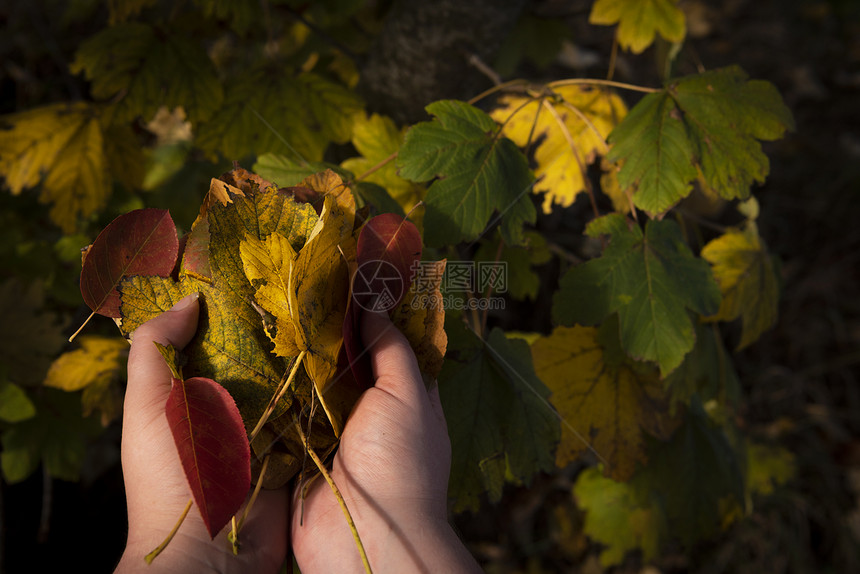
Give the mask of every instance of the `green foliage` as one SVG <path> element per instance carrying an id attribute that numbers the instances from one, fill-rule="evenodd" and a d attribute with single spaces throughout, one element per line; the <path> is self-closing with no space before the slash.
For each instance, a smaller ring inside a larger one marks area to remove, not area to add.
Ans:
<path id="1" fill-rule="evenodd" d="M 77 5 L 75 21 L 93 20 L 67 65 L 85 97 L 50 96 L 0 118 L 0 175 L 8 192 L 0 195 L 0 316 L 16 329 L 0 331 L 0 429 L 4 480 L 22 481 L 42 464 L 51 476 L 76 480 L 89 438 L 114 419 L 120 410 L 125 346 L 110 322 L 94 323 L 95 333 L 67 348 L 63 328 L 81 313 L 77 296 L 80 252 L 114 216 L 138 207 L 170 208 L 188 243 L 179 278 L 132 277 L 121 281 L 123 335 L 195 290 L 207 301 L 200 326 L 225 326 L 201 339 L 189 359 L 194 372 L 205 376 L 230 363 L 233 374 L 220 382 L 245 406 L 244 420 L 257 420 L 282 375 L 285 361 L 267 352 L 288 343 L 259 328 L 268 286 L 261 275 L 235 289 L 225 287 L 226 276 L 247 274 L 242 259 L 267 242 L 278 225 L 304 230 L 290 245 L 299 250 L 318 217 L 307 204 L 300 215 L 285 212 L 284 197 L 309 191 L 302 188 L 248 198 L 208 206 L 209 214 L 191 225 L 209 181 L 238 161 L 278 187 L 298 186 L 310 176 L 331 168 L 351 188 L 361 217 L 377 212 L 406 214 L 421 231 L 426 258 L 450 261 L 441 292 L 447 306 L 448 351 L 438 381 L 454 453 L 449 491 L 455 511 L 479 510 L 484 500 L 499 501 L 507 483 L 528 486 L 539 476 L 578 461 L 593 464 L 577 476 L 573 493 L 584 516 L 584 533 L 604 547 L 599 560 L 608 568 L 637 548 L 648 562 L 676 539 L 688 547 L 719 532 L 793 475 L 795 461 L 788 451 L 747 442 L 733 415 L 744 400 L 730 349 L 749 347 L 778 320 L 778 267 L 756 225 L 755 203 L 741 203 L 720 221 L 710 214 L 690 216 L 678 205 L 701 192 L 729 204 L 751 196 L 753 185 L 764 183 L 771 167 L 760 142 L 778 139 L 795 126 L 774 85 L 752 79 L 736 66 L 666 80 L 661 87 L 633 86 L 601 79 L 558 79 L 543 85 L 512 81 L 468 102 L 450 99 L 427 103 L 428 121 L 401 126 L 363 100 L 356 88 L 361 58 L 381 29 L 385 8 L 354 0 L 293 2 L 109 0 L 106 12 Z M 619 48 L 638 54 L 657 41 L 681 50 L 687 28 L 684 14 L 674 0 L 596 0 L 589 15 L 591 24 L 614 26 Z M 497 60 L 502 75 L 512 75 L 525 60 L 548 72 L 571 28 L 528 13 Z M 505 285 L 485 281 L 479 270 L 505 264 Z M 489 299 L 536 312 L 514 313 L 480 306 Z M 467 286 L 458 285 L 454 272 L 467 266 L 475 272 Z M 737 345 L 727 345 L 724 329 L 738 321 Z M 322 280 L 305 297 L 305 302 L 327 297 Z M 211 249 L 212 261 L 195 261 L 195 251 Z M 636 102 L 625 89 L 647 93 Z M 514 330 L 530 331 L 528 345 Z M 533 192 L 544 194 L 538 211 Z"/>
<path id="2" fill-rule="evenodd" d="M 704 315 L 711 315 L 719 308 L 720 296 L 718 287 L 704 261 L 693 256 L 685 243 L 677 225 L 670 221 L 648 221 L 644 232 L 637 226 L 630 226 L 623 216 L 614 214 L 593 221 L 587 228 L 587 234 L 593 237 L 610 235 L 609 244 L 602 256 L 570 269 L 562 279 L 553 307 L 555 319 L 565 325 L 579 324 L 592 325 L 599 323 L 610 313 L 618 313 L 622 346 L 633 358 L 657 362 L 663 377 L 674 370 L 693 347 L 695 336 L 688 309 Z"/>
<path id="3" fill-rule="evenodd" d="M 503 235 L 508 243 L 519 244 L 523 242 L 522 225 L 535 222 L 536 212 L 527 195 L 533 180 L 525 158 L 511 141 L 499 135 L 499 127 L 490 117 L 476 108 L 462 102 L 440 101 L 427 106 L 427 112 L 435 117 L 435 121 L 420 123 L 409 131 L 398 158 L 399 174 L 405 178 L 419 183 L 433 180 L 427 191 L 425 223 L 425 244 L 435 247 L 476 239 L 486 227 L 493 212 L 498 211 Z"/>
<path id="4" fill-rule="evenodd" d="M 550 470 L 554 464 L 554 448 L 559 439 L 560 427 L 558 419 L 547 400 L 549 391 L 534 373 L 530 354 L 525 341 L 506 338 L 502 330 L 493 330 L 485 342 L 457 321 L 451 321 L 447 359 L 439 378 L 440 394 L 449 425 L 458 431 L 452 436 L 453 459 L 449 493 L 456 510 L 477 510 L 481 494 L 486 492 L 492 502 L 499 500 L 507 473 L 515 480 L 528 484 L 537 472 Z"/>

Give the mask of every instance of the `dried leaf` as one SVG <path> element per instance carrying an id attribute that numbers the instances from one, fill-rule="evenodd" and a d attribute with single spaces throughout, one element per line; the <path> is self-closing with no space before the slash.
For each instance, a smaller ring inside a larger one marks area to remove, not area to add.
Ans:
<path id="1" fill-rule="evenodd" d="M 120 297 L 117 287 L 122 279 L 134 275 L 153 275 L 165 277 L 170 275 L 177 261 L 179 245 L 176 229 L 167 210 L 141 209 L 118 217 L 101 232 L 87 252 L 82 269 L 80 284 L 83 299 L 93 311 L 109 317 L 120 317 Z"/>

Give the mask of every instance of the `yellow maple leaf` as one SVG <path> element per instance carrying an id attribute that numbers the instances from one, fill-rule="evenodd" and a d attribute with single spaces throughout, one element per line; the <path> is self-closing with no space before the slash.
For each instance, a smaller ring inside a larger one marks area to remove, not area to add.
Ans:
<path id="1" fill-rule="evenodd" d="M 524 149 L 534 144 L 535 174 L 539 180 L 533 188 L 534 193 L 545 192 L 543 211 L 550 214 L 554 203 L 566 207 L 572 204 L 578 194 L 586 189 L 586 172 L 588 165 L 608 151 L 606 137 L 628 112 L 625 104 L 616 94 L 578 84 L 553 87 L 553 98 L 507 95 L 500 99 L 501 106 L 490 114 L 501 125 L 504 135 Z"/>
<path id="2" fill-rule="evenodd" d="M 670 42 L 681 42 L 686 34 L 686 19 L 682 10 L 676 6 L 678 0 L 596 0 L 589 17 L 590 24 L 605 25 L 614 25 L 618 22 L 617 39 L 620 46 L 635 53 L 640 53 L 652 44 L 657 33 Z"/>
<path id="3" fill-rule="evenodd" d="M 296 331 L 294 322 L 296 299 L 295 291 L 290 289 L 291 272 L 297 258 L 297 254 L 288 239 L 279 234 L 273 234 L 262 240 L 249 233 L 240 244 L 240 252 L 246 276 L 253 283 L 260 282 L 256 288 L 255 299 L 265 313 L 270 314 L 274 322 L 274 328 L 267 329 L 267 333 L 275 346 L 274 351 L 276 355 L 288 358 L 296 357 L 301 351 L 296 344 Z"/>
<path id="4" fill-rule="evenodd" d="M 95 109 L 89 104 L 78 103 L 70 105 L 60 104 L 42 107 L 6 116 L 0 122 L 12 127 L 0 130 L 0 171 L 14 196 L 26 189 L 35 187 L 41 183 L 40 201 L 51 205 L 49 216 L 65 233 L 72 233 L 77 229 L 79 221 L 98 211 L 105 205 L 111 190 L 101 125 Z"/>
<path id="5" fill-rule="evenodd" d="M 732 229 L 707 244 L 702 250 L 701 256 L 711 263 L 713 272 L 722 292 L 722 300 L 719 311 L 708 319 L 715 321 L 731 321 L 740 317 L 742 321 L 742 331 L 738 349 L 744 348 L 758 339 L 760 335 L 774 324 L 778 316 L 779 282 L 772 258 L 761 241 L 754 220 L 750 219 L 743 230 Z"/>
<path id="6" fill-rule="evenodd" d="M 659 437 L 668 437 L 673 428 L 660 380 L 653 374 L 641 374 L 624 364 L 612 365 L 599 340 L 597 328 L 575 326 L 556 328 L 550 336 L 542 337 L 533 343 L 531 347 L 536 373 L 552 392 L 550 399 L 563 420 L 561 441 L 557 453 L 557 464 L 562 467 L 577 459 L 586 450 L 592 451 L 603 460 L 610 476 L 618 480 L 627 480 L 632 476 L 638 465 L 647 462 L 645 436 L 649 434 Z"/>

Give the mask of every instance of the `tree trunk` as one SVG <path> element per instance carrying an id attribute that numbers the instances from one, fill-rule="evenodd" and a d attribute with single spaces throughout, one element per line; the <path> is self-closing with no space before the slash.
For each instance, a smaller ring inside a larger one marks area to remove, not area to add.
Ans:
<path id="1" fill-rule="evenodd" d="M 426 118 L 425 106 L 432 101 L 447 98 L 467 99 L 491 85 L 491 81 L 469 62 L 471 57 L 476 56 L 485 63 L 492 63 L 495 54 L 512 29 L 527 0 L 395 0 L 385 22 L 384 27 L 362 70 L 361 90 L 366 98 L 370 109 L 386 114 L 403 123 L 413 123 Z"/>

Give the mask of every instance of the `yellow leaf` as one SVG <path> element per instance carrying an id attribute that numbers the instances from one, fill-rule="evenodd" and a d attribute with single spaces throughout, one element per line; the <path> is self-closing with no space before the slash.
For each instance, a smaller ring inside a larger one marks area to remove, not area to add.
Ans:
<path id="1" fill-rule="evenodd" d="M 265 313 L 270 314 L 274 321 L 274 329 L 267 329 L 267 333 L 275 345 L 274 351 L 276 355 L 288 358 L 296 357 L 301 351 L 296 344 L 296 330 L 294 324 L 296 297 L 295 292 L 290 289 L 291 270 L 296 261 L 297 255 L 289 241 L 279 234 L 272 234 L 262 240 L 251 234 L 247 234 L 245 239 L 240 244 L 240 252 L 246 276 L 256 287 L 255 299 Z"/>
<path id="2" fill-rule="evenodd" d="M 676 6 L 678 0 L 595 0 L 589 19 L 590 24 L 605 25 L 613 25 L 618 23 L 617 38 L 620 46 L 635 53 L 640 53 L 652 44 L 657 33 L 670 42 L 681 42 L 686 34 L 686 20 L 683 11 Z"/>
<path id="3" fill-rule="evenodd" d="M 41 183 L 40 202 L 51 204 L 49 213 L 51 220 L 69 234 L 77 229 L 79 221 L 88 217 L 104 206 L 110 193 L 110 184 L 100 122 L 93 108 L 89 104 L 79 103 L 71 105 L 57 104 L 6 116 L 1 123 L 12 127 L 0 131 L 0 170 L 13 194 L 17 195 L 27 188 L 33 188 Z"/>
<path id="4" fill-rule="evenodd" d="M 520 96 L 506 96 L 500 99 L 502 106 L 491 113 L 492 117 L 501 124 L 503 133 L 519 146 L 526 149 L 535 144 L 534 160 L 537 165 L 535 173 L 539 180 L 533 188 L 534 193 L 545 192 L 543 211 L 550 214 L 554 203 L 566 207 L 572 204 L 578 194 L 586 189 L 586 169 L 598 157 L 608 152 L 606 137 L 626 114 L 627 108 L 616 94 L 580 85 L 554 87 L 554 97 L 536 99 Z"/>
<path id="5" fill-rule="evenodd" d="M 702 250 L 702 257 L 711 263 L 713 272 L 723 296 L 719 311 L 708 319 L 716 321 L 731 321 L 740 317 L 742 321 L 742 331 L 738 349 L 744 348 L 758 339 L 760 335 L 774 324 L 778 316 L 779 282 L 772 258 L 761 242 L 755 224 L 750 220 L 744 230 L 732 230 L 708 243 Z"/>
<path id="6" fill-rule="evenodd" d="M 425 262 L 421 264 L 429 266 L 429 271 L 416 278 L 400 305 L 391 312 L 391 320 L 405 336 L 416 354 L 420 371 L 432 381 L 437 377 L 442 367 L 447 346 L 447 335 L 444 329 L 445 314 L 441 289 L 441 284 L 446 265 L 446 260 L 435 262 Z"/>
<path id="7" fill-rule="evenodd" d="M 643 375 L 624 364 L 613 365 L 607 358 L 595 327 L 557 327 L 550 336 L 540 338 L 531 346 L 536 375 L 548 386 L 552 393 L 550 400 L 562 418 L 562 437 L 557 453 L 557 464 L 562 467 L 573 461 L 585 451 L 592 450 L 604 461 L 609 475 L 616 480 L 627 480 L 632 476 L 638 465 L 647 462 L 645 435 L 650 434 L 659 437 L 668 437 L 673 425 L 669 416 L 662 384 L 654 374 Z"/>
<path id="8" fill-rule="evenodd" d="M 376 114 L 369 116 L 360 113 L 356 118 L 353 128 L 352 143 L 362 157 L 348 159 L 342 163 L 342 167 L 352 172 L 358 178 L 398 152 L 403 142 L 404 130 L 398 130 L 394 122 L 390 118 Z M 423 199 L 424 188 L 398 176 L 394 160 L 389 162 L 363 178 L 363 181 L 375 183 L 385 188 L 396 202 L 402 207 L 405 213 L 409 213 L 416 204 Z"/>
<path id="9" fill-rule="evenodd" d="M 299 349 L 306 352 L 305 367 L 314 384 L 323 406 L 332 423 L 335 433 L 339 435 L 342 422 L 334 418 L 325 401 L 326 387 L 337 371 L 338 356 L 343 343 L 342 330 L 349 290 L 347 261 L 355 258 L 355 241 L 353 237 L 354 211 L 352 195 L 347 188 L 345 193 L 326 195 L 320 217 L 306 244 L 299 252 L 291 274 L 290 287 L 294 289 L 297 313 L 293 317 L 296 333 L 296 342 Z M 324 182 L 318 178 L 305 183 L 316 184 Z M 339 188 L 326 186 L 323 190 Z M 334 182 L 329 176 L 327 183 Z M 339 179 L 331 172 L 327 172 L 333 177 Z"/>
<path id="10" fill-rule="evenodd" d="M 47 374 L 44 382 L 45 386 L 61 389 L 67 391 L 77 391 L 104 379 L 113 380 L 123 371 L 128 354 L 129 346 L 128 342 L 121 338 L 96 336 L 84 336 L 79 338 L 80 348 L 64 353 L 53 362 Z"/>

